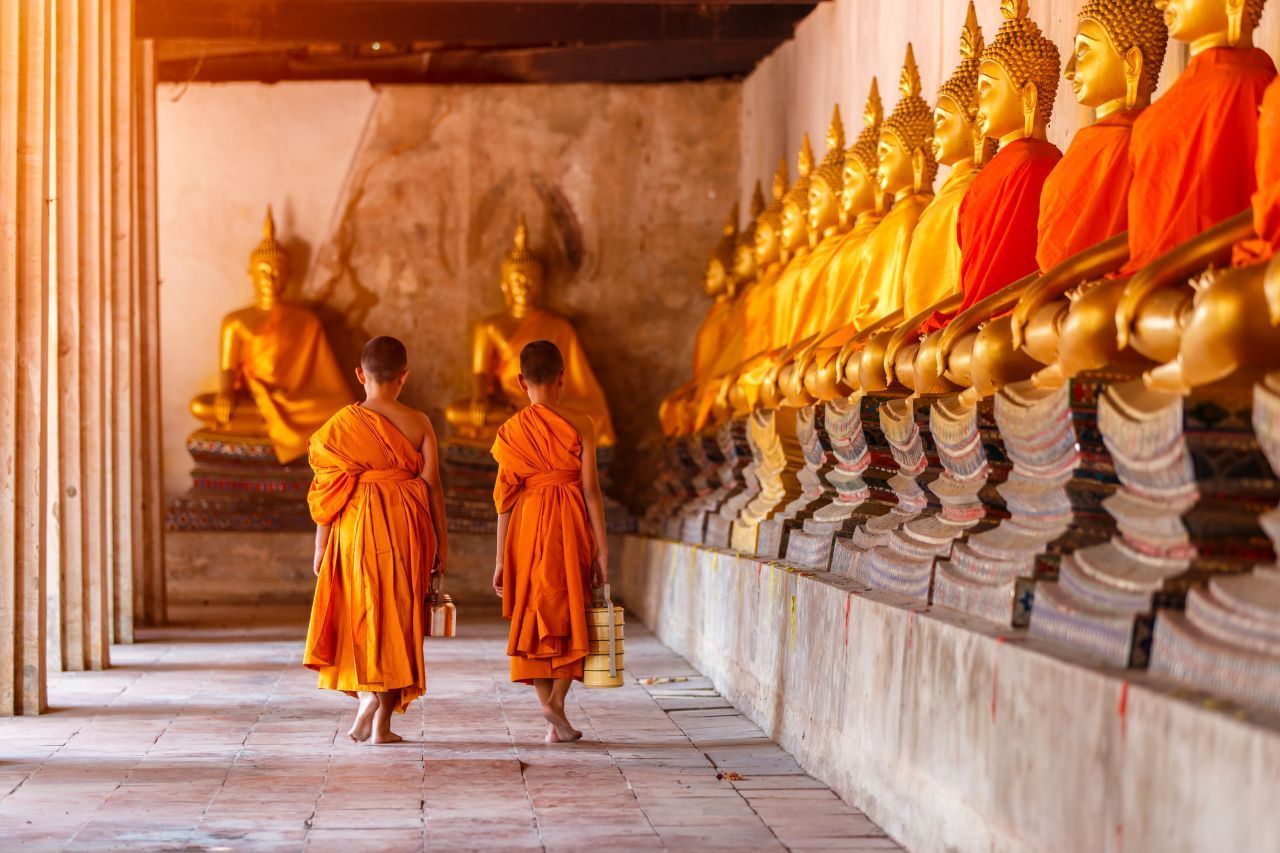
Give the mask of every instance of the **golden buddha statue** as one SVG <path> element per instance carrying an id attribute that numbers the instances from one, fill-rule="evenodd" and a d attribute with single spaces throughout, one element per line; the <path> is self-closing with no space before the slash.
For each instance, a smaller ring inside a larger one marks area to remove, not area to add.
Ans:
<path id="1" fill-rule="evenodd" d="M 255 291 L 255 304 L 226 315 L 221 324 L 218 392 L 196 395 L 189 409 L 210 431 L 226 436 L 269 438 L 280 463 L 288 463 L 304 455 L 312 433 L 353 398 L 316 313 L 284 299 L 290 272 L 288 253 L 276 239 L 273 215 L 268 207 L 262 240 L 251 254 L 248 272 Z"/>
<path id="2" fill-rule="evenodd" d="M 461 440 L 487 444 L 503 422 L 528 402 L 518 383 L 520 350 L 534 340 L 548 340 L 556 344 L 565 358 L 565 393 L 563 407 L 593 419 L 600 445 L 611 446 L 616 439 L 604 393 L 589 364 L 574 327 L 566 319 L 541 307 L 545 272 L 541 260 L 528 249 L 528 230 L 522 215 L 515 231 L 512 249 L 502 261 L 500 285 L 507 310 L 479 321 L 472 334 L 472 392 L 470 398 L 449 404 L 445 417 Z"/>

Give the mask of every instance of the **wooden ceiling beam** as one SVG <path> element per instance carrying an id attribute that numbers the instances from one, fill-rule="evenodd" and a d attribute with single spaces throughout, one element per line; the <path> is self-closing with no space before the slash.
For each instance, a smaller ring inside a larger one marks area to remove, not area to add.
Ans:
<path id="1" fill-rule="evenodd" d="M 520 2 L 397 0 L 135 0 L 135 33 L 139 38 L 261 41 L 428 42 L 451 46 L 505 46 L 570 45 L 618 42 L 714 39 L 741 40 L 790 37 L 796 23 L 809 13 L 813 3 L 752 3 L 734 4 L 654 2 Z"/>

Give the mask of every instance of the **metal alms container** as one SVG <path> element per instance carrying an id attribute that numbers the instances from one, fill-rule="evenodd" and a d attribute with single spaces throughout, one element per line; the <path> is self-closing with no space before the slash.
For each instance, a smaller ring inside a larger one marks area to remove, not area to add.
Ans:
<path id="1" fill-rule="evenodd" d="M 434 571 L 431 576 L 431 585 L 427 600 L 427 607 L 426 636 L 433 637 L 455 637 L 457 624 L 456 613 L 456 608 L 450 596 L 442 591 L 442 574 Z"/>
<path id="2" fill-rule="evenodd" d="M 609 586 L 605 585 L 596 591 L 592 605 L 587 608 L 587 618 L 590 649 L 584 661 L 583 683 L 586 688 L 610 688 L 623 686 L 624 652 L 624 615 L 622 607 L 612 604 Z"/>

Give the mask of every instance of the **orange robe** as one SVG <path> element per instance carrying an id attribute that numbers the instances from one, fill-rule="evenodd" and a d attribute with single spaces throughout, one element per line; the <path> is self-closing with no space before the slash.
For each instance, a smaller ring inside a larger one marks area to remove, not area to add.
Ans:
<path id="1" fill-rule="evenodd" d="M 853 305 L 852 325 L 859 331 L 904 306 L 904 272 L 917 223 L 934 196 L 924 193 L 913 193 L 894 202 L 892 207 L 868 237 L 862 255 L 863 261 L 858 277 L 857 293 Z"/>
<path id="2" fill-rule="evenodd" d="M 1037 261 L 1041 272 L 1046 272 L 1071 257 L 1126 230 L 1128 221 L 1128 199 L 1132 175 L 1129 159 L 1130 141 L 1135 120 L 1141 111 L 1135 110 L 1113 115 L 1077 131 L 1062 159 L 1047 177 L 1041 197 L 1038 230 Z"/>
<path id="3" fill-rule="evenodd" d="M 315 523 L 332 525 L 318 575 L 304 655 L 304 666 L 319 673 L 318 687 L 348 692 L 401 690 L 397 711 L 401 712 L 426 689 L 423 657 L 424 599 L 437 552 L 426 483 L 419 476 L 424 463 L 421 454 L 389 419 L 355 403 L 334 414 L 310 439 L 310 461 L 315 476 L 307 498 Z"/>
<path id="4" fill-rule="evenodd" d="M 807 267 L 814 254 L 812 250 L 805 246 L 787 262 L 774 287 L 772 302 L 771 334 L 769 348 L 774 350 L 786 347 L 792 342 L 791 335 L 793 330 L 797 304 L 801 296 Z"/>
<path id="5" fill-rule="evenodd" d="M 937 194 L 921 214 L 914 232 L 903 275 L 905 284 L 904 316 L 911 318 L 960 290 L 960 252 L 957 237 L 957 223 L 960 204 L 979 172 L 972 160 L 966 160 L 954 166 Z"/>
<path id="6" fill-rule="evenodd" d="M 267 434 L 281 463 L 291 462 L 307 452 L 309 437 L 335 412 L 352 402 L 352 394 L 329 344 L 319 318 L 307 308 L 289 304 L 280 304 L 272 309 L 265 324 L 245 346 L 240 367 L 241 380 L 266 423 Z"/>
<path id="7" fill-rule="evenodd" d="M 786 346 L 792 346 L 820 331 L 824 324 L 822 313 L 825 297 L 825 284 L 831 268 L 839 250 L 844 244 L 846 235 L 834 233 L 823 238 L 811 252 L 800 276 L 800 281 L 788 315 L 786 337 Z"/>
<path id="8" fill-rule="evenodd" d="M 1258 148 L 1258 111 L 1266 88 L 1277 73 L 1269 54 L 1258 48 L 1214 48 L 1195 56 L 1171 88 L 1142 113 L 1134 126 L 1131 147 L 1133 181 L 1128 210 L 1130 258 L 1120 274 L 1130 274 L 1221 221 L 1248 208 L 1256 186 L 1255 166 Z"/>
<path id="9" fill-rule="evenodd" d="M 538 340 L 549 340 L 561 350 L 565 366 L 565 394 L 563 405 L 565 409 L 588 416 L 593 420 L 600 444 L 605 447 L 614 444 L 616 439 L 605 395 L 588 361 L 575 329 L 568 320 L 550 312 L 534 308 L 522 320 L 516 331 L 504 342 L 497 342 L 498 358 L 495 371 L 506 399 L 521 405 L 526 398 L 518 383 L 520 352 L 526 344 Z"/>
<path id="10" fill-rule="evenodd" d="M 982 169 L 961 202 L 958 223 L 958 241 L 961 253 L 961 282 L 965 297 L 960 310 L 964 310 L 991 294 L 1036 271 L 1037 227 L 1042 189 L 1049 174 L 1062 158 L 1060 150 L 1050 142 L 1034 138 L 1022 138 L 1004 147 Z"/>
<path id="11" fill-rule="evenodd" d="M 1265 93 L 1258 126 L 1259 149 L 1256 164 L 1257 189 L 1252 200 L 1254 228 L 1258 238 L 1243 242 L 1237 247 L 1235 261 L 1238 266 L 1266 261 L 1280 249 L 1280 77 L 1269 85 Z"/>
<path id="12" fill-rule="evenodd" d="M 582 678 L 583 660 L 589 649 L 586 615 L 590 569 L 597 549 L 589 525 L 581 481 L 582 437 L 568 421 L 545 406 L 536 404 L 523 409 L 500 427 L 491 452 L 500 466 L 493 496 L 498 514 L 511 512 L 504 548 L 503 615 L 511 621 L 507 651 L 512 681 L 528 682 L 538 678 Z"/>

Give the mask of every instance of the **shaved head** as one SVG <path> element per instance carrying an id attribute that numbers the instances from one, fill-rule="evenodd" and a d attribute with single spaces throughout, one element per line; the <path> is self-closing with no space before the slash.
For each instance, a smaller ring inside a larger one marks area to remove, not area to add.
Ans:
<path id="1" fill-rule="evenodd" d="M 405 346 L 397 339 L 387 336 L 379 336 L 368 341 L 362 350 L 361 359 L 361 366 L 366 376 L 379 384 L 387 383 L 399 377 L 407 368 L 407 352 Z"/>
<path id="2" fill-rule="evenodd" d="M 564 361 L 561 353 L 554 343 L 544 340 L 528 343 L 520 352 L 520 367 L 526 383 L 533 385 L 545 385 L 555 380 L 564 371 Z"/>

